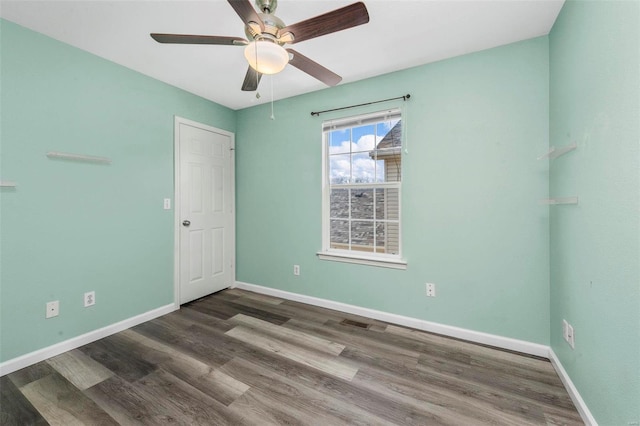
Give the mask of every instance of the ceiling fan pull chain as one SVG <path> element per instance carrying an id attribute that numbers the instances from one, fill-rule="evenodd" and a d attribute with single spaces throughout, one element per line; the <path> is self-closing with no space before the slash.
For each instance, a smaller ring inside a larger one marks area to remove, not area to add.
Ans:
<path id="1" fill-rule="evenodd" d="M 271 94 L 271 114 L 270 118 L 271 120 L 275 120 L 274 109 L 274 105 L 273 86 L 273 75 L 270 76 Z"/>
<path id="2" fill-rule="evenodd" d="M 260 75 L 258 71 L 259 67 L 258 66 L 258 46 L 256 43 L 255 50 L 255 56 L 256 70 L 255 68 L 256 74 L 256 99 L 260 99 L 260 95 L 258 90 Z"/>

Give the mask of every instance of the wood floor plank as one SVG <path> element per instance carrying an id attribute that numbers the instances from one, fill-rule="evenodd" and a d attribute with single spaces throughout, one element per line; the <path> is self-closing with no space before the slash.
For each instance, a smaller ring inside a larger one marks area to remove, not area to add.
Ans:
<path id="1" fill-rule="evenodd" d="M 167 321 L 156 320 L 139 325 L 132 329 L 141 334 L 156 340 L 162 341 L 176 350 L 183 352 L 215 368 L 219 367 L 229 361 L 233 357 L 222 351 L 218 350 L 216 342 L 206 338 L 193 332 L 189 332 L 185 329 L 169 325 Z"/>
<path id="2" fill-rule="evenodd" d="M 379 424 L 391 425 L 391 423 L 379 418 L 365 410 L 353 405 L 329 396 L 298 381 L 279 374 L 269 369 L 242 359 L 236 358 L 223 366 L 222 371 L 248 384 L 254 389 L 269 389 L 270 395 L 277 404 L 290 407 L 295 405 L 298 411 L 306 413 L 305 419 L 322 424 L 332 425 L 339 424 L 355 424 L 362 425 Z M 307 400 L 315 401 L 312 405 L 306 404 Z"/>
<path id="3" fill-rule="evenodd" d="M 111 425 L 119 424 L 103 410 L 92 400 L 88 398 L 78 389 L 61 375 L 56 372 L 22 387 L 21 391 L 38 410 L 50 425 L 62 425 L 66 426 L 90 424 Z"/>
<path id="4" fill-rule="evenodd" d="M 293 306 L 283 302 L 276 304 L 272 304 L 265 301 L 250 297 L 241 297 L 234 300 L 234 303 L 261 310 L 268 310 L 284 317 L 291 318 L 303 319 L 311 322 L 315 322 L 321 324 L 330 319 L 326 316 L 320 315 L 317 312 L 309 311 L 299 306 Z M 266 300 L 271 296 L 263 296 Z M 336 318 L 343 318 L 340 317 L 336 315 Z"/>
<path id="5" fill-rule="evenodd" d="M 86 389 L 98 383 L 111 377 L 114 373 L 79 350 L 73 350 L 49 359 L 47 362 L 50 365 L 80 390 Z"/>
<path id="6" fill-rule="evenodd" d="M 566 408 L 573 408 L 573 403 L 564 392 L 555 387 L 551 387 L 531 379 L 521 378 L 517 380 L 513 380 L 512 376 L 506 375 L 502 372 L 494 370 L 488 370 L 469 365 L 457 365 L 451 362 L 446 362 L 427 356 L 422 356 L 419 361 L 419 366 L 429 368 L 425 371 L 434 371 L 443 372 L 451 376 L 459 377 L 467 383 L 477 383 L 481 385 L 488 386 L 495 390 L 512 395 L 518 395 L 540 404 L 544 404 Z"/>
<path id="7" fill-rule="evenodd" d="M 226 317 L 221 316 L 222 319 L 227 319 L 235 315 L 240 313 L 279 325 L 289 320 L 289 318 L 278 314 L 273 313 L 265 309 L 258 309 L 236 303 L 233 301 L 225 301 L 214 298 L 207 298 L 194 303 L 192 307 L 197 310 L 200 310 L 206 313 L 213 312 L 218 315 L 222 314 L 226 314 Z"/>
<path id="8" fill-rule="evenodd" d="M 271 338 L 267 338 L 260 333 L 252 329 L 242 326 L 238 326 L 225 333 L 225 334 L 246 343 L 277 354 L 286 358 L 317 369 L 324 372 L 346 380 L 351 380 L 356 373 L 357 369 L 345 362 L 340 361 L 335 357 L 298 347 L 282 341 Z"/>
<path id="9" fill-rule="evenodd" d="M 344 345 L 303 332 L 289 328 L 278 326 L 268 322 L 242 314 L 238 314 L 228 320 L 230 323 L 243 325 L 247 327 L 287 342 L 294 342 L 298 345 L 305 347 L 311 350 L 325 353 L 329 355 L 339 355 L 345 347 Z"/>
<path id="10" fill-rule="evenodd" d="M 54 369 L 46 361 L 42 361 L 37 363 L 26 368 L 23 368 L 15 372 L 11 373 L 7 376 L 18 388 L 25 386 L 25 385 L 44 377 L 54 372 Z"/>
<path id="11" fill-rule="evenodd" d="M 137 381 L 135 385 L 143 389 L 147 395 L 155 400 L 162 401 L 165 406 L 172 408 L 172 417 L 190 425 L 223 425 L 240 424 L 241 417 L 234 413 L 225 406 L 192 386 L 163 370 L 158 370 Z"/>
<path id="12" fill-rule="evenodd" d="M 276 297 L 264 295 L 257 293 L 253 293 L 239 290 L 235 289 L 230 289 L 224 292 L 224 293 L 235 296 L 240 296 L 234 301 L 237 303 L 239 299 L 248 299 L 257 301 L 265 303 L 272 305 L 277 305 L 281 304 L 284 300 Z"/>
<path id="13" fill-rule="evenodd" d="M 49 424 L 40 413 L 16 386 L 8 376 L 0 377 L 0 425 L 39 425 L 37 426 Z"/>
<path id="14" fill-rule="evenodd" d="M 337 400 L 346 402 L 394 424 L 401 425 L 427 425 L 432 420 L 432 416 L 411 409 L 402 404 L 362 388 L 351 383 L 327 374 L 318 370 L 296 362 L 288 362 L 270 353 L 256 351 L 243 353 L 240 357 L 254 364 L 259 365 L 282 376 L 298 381 Z M 256 389 L 250 389 L 243 397 L 250 393 Z"/>
<path id="15" fill-rule="evenodd" d="M 164 353 L 168 356 L 168 359 L 160 364 L 163 369 L 225 405 L 229 405 L 236 399 L 249 389 L 249 386 L 230 377 L 208 364 L 198 360 L 182 352 L 155 340 L 142 335 L 132 330 L 127 330 L 121 333 L 125 337 L 130 339 L 153 350 Z"/>
<path id="16" fill-rule="evenodd" d="M 505 350 L 498 349 L 461 340 L 447 337 L 394 325 L 389 325 L 386 330 L 387 333 L 405 337 L 425 344 L 435 349 L 440 348 L 446 352 L 462 352 L 480 356 L 488 356 L 501 362 L 528 368 L 534 371 L 548 368 L 543 364 L 549 360 L 541 360 L 540 358 L 526 355 Z"/>
<path id="17" fill-rule="evenodd" d="M 561 404 L 556 405 L 551 401 L 555 398 L 550 395 L 551 400 L 541 400 L 533 394 L 530 395 L 522 391 L 515 393 L 503 388 L 490 379 L 486 381 L 471 381 L 452 373 L 444 373 L 439 369 L 425 368 L 425 364 L 420 363 L 414 373 L 417 378 L 424 381 L 428 380 L 440 386 L 458 390 L 458 392 L 472 395 L 476 398 L 494 403 L 501 411 L 509 411 L 527 418 L 532 417 L 531 410 L 541 410 L 543 414 L 549 414 L 574 420 L 566 424 L 582 424 L 580 417 L 570 401 L 568 394 Z"/>
<path id="18" fill-rule="evenodd" d="M 515 415 L 512 410 L 502 410 L 500 406 L 490 403 L 480 398 L 476 398 L 474 394 L 452 391 L 445 383 L 441 382 L 435 385 L 427 380 L 415 380 L 415 372 L 410 369 L 406 369 L 401 373 L 394 373 L 371 367 L 362 367 L 354 379 L 354 384 L 360 385 L 369 389 L 373 392 L 378 392 L 390 399 L 396 399 L 402 403 L 410 404 L 433 413 L 448 423 L 458 421 L 462 423 L 489 424 L 496 424 L 516 426 L 542 424 L 544 419 L 542 410 L 534 408 L 527 412 L 527 419 L 523 419 L 520 410 Z"/>
<path id="19" fill-rule="evenodd" d="M 223 333 L 236 326 L 226 321 L 193 309 L 188 309 L 184 308 L 174 312 L 170 315 L 165 316 L 165 318 L 173 322 L 179 322 L 184 326 L 188 326 L 196 324 L 210 328 L 219 331 Z"/>
<path id="20" fill-rule="evenodd" d="M 268 426 L 295 425 L 301 425 L 313 424 L 303 422 L 309 420 L 305 413 L 301 413 L 294 407 L 286 407 L 276 401 L 271 397 L 270 392 L 262 391 L 258 389 L 251 389 L 230 405 L 229 409 L 236 414 L 241 417 L 241 425 Z"/>
<path id="21" fill-rule="evenodd" d="M 384 326 L 387 324 L 378 320 L 349 313 L 329 309 L 290 300 L 286 300 L 280 305 L 284 305 L 300 309 L 310 313 L 314 313 L 329 320 L 333 320 L 337 322 L 347 319 L 358 322 L 364 323 L 370 326 L 379 325 Z"/>
<path id="22" fill-rule="evenodd" d="M 387 359 L 395 363 L 399 363 L 403 365 L 417 365 L 419 356 L 419 352 L 411 350 L 404 350 L 386 342 L 374 340 L 366 337 L 371 336 L 374 332 L 349 326 L 345 326 L 332 320 L 326 321 L 326 324 L 320 325 L 299 320 L 295 318 L 282 325 L 285 327 L 307 332 L 342 344 L 352 348 L 359 348 L 372 354 L 379 358 Z"/>
<path id="23" fill-rule="evenodd" d="M 142 390 L 118 376 L 112 377 L 84 391 L 84 393 L 95 401 L 98 405 L 121 425 L 148 425 L 153 426 L 167 424 L 185 424 L 172 416 L 173 411 L 165 407 L 166 402 L 163 398 L 155 399 L 147 394 Z"/>
<path id="24" fill-rule="evenodd" d="M 144 356 L 138 353 L 123 339 L 116 334 L 83 346 L 78 349 L 111 371 L 129 381 L 133 381 L 145 376 L 155 370 L 156 366 L 152 363 L 147 361 Z"/>

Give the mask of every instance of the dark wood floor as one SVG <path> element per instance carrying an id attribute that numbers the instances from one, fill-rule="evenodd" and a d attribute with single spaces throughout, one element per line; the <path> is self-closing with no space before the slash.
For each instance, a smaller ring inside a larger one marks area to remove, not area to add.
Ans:
<path id="1" fill-rule="evenodd" d="M 59 425 L 162 424 L 247 425 L 291 424 L 322 425 L 356 424 L 435 425 L 439 424 L 472 425 L 583 424 L 565 389 L 548 361 L 391 325 L 383 322 L 239 290 L 227 290 L 186 305 L 178 311 L 0 378 L 0 424 L 5 425 L 54 424 Z"/>

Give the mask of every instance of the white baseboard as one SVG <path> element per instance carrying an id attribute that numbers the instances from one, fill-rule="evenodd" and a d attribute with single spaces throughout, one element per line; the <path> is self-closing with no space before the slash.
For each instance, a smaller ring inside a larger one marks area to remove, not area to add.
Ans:
<path id="1" fill-rule="evenodd" d="M 12 359 L 4 362 L 0 364 L 0 377 L 26 367 L 60 354 L 132 327 L 179 309 L 179 307 L 172 303 L 136 316 L 132 317 L 116 323 L 84 334 L 53 345 Z"/>
<path id="2" fill-rule="evenodd" d="M 412 328 L 478 343 L 546 358 L 549 356 L 549 347 L 544 345 L 461 328 L 390 313 L 343 303 L 256 285 L 237 281 L 233 287 L 254 292 L 344 312 L 362 316 Z"/>
<path id="3" fill-rule="evenodd" d="M 548 356 L 552 364 L 579 413 L 586 425 L 591 426 L 597 426 L 597 422 L 591 413 L 566 371 L 563 367 L 559 359 L 552 349 L 550 347 Z"/>

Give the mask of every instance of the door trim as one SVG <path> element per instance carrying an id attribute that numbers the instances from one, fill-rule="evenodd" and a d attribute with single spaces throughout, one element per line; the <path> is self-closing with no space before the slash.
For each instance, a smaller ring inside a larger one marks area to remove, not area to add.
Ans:
<path id="1" fill-rule="evenodd" d="M 173 207 L 174 219 L 174 304 L 177 310 L 180 306 L 180 232 L 181 228 L 180 207 L 180 170 L 180 124 L 184 124 L 230 137 L 230 143 L 231 147 L 230 160 L 231 210 L 231 223 L 230 225 L 232 234 L 229 257 L 232 274 L 230 286 L 234 285 L 236 277 L 235 268 L 235 134 L 231 132 L 181 117 L 176 115 L 174 118 L 174 190 L 173 199 L 174 203 Z"/>

